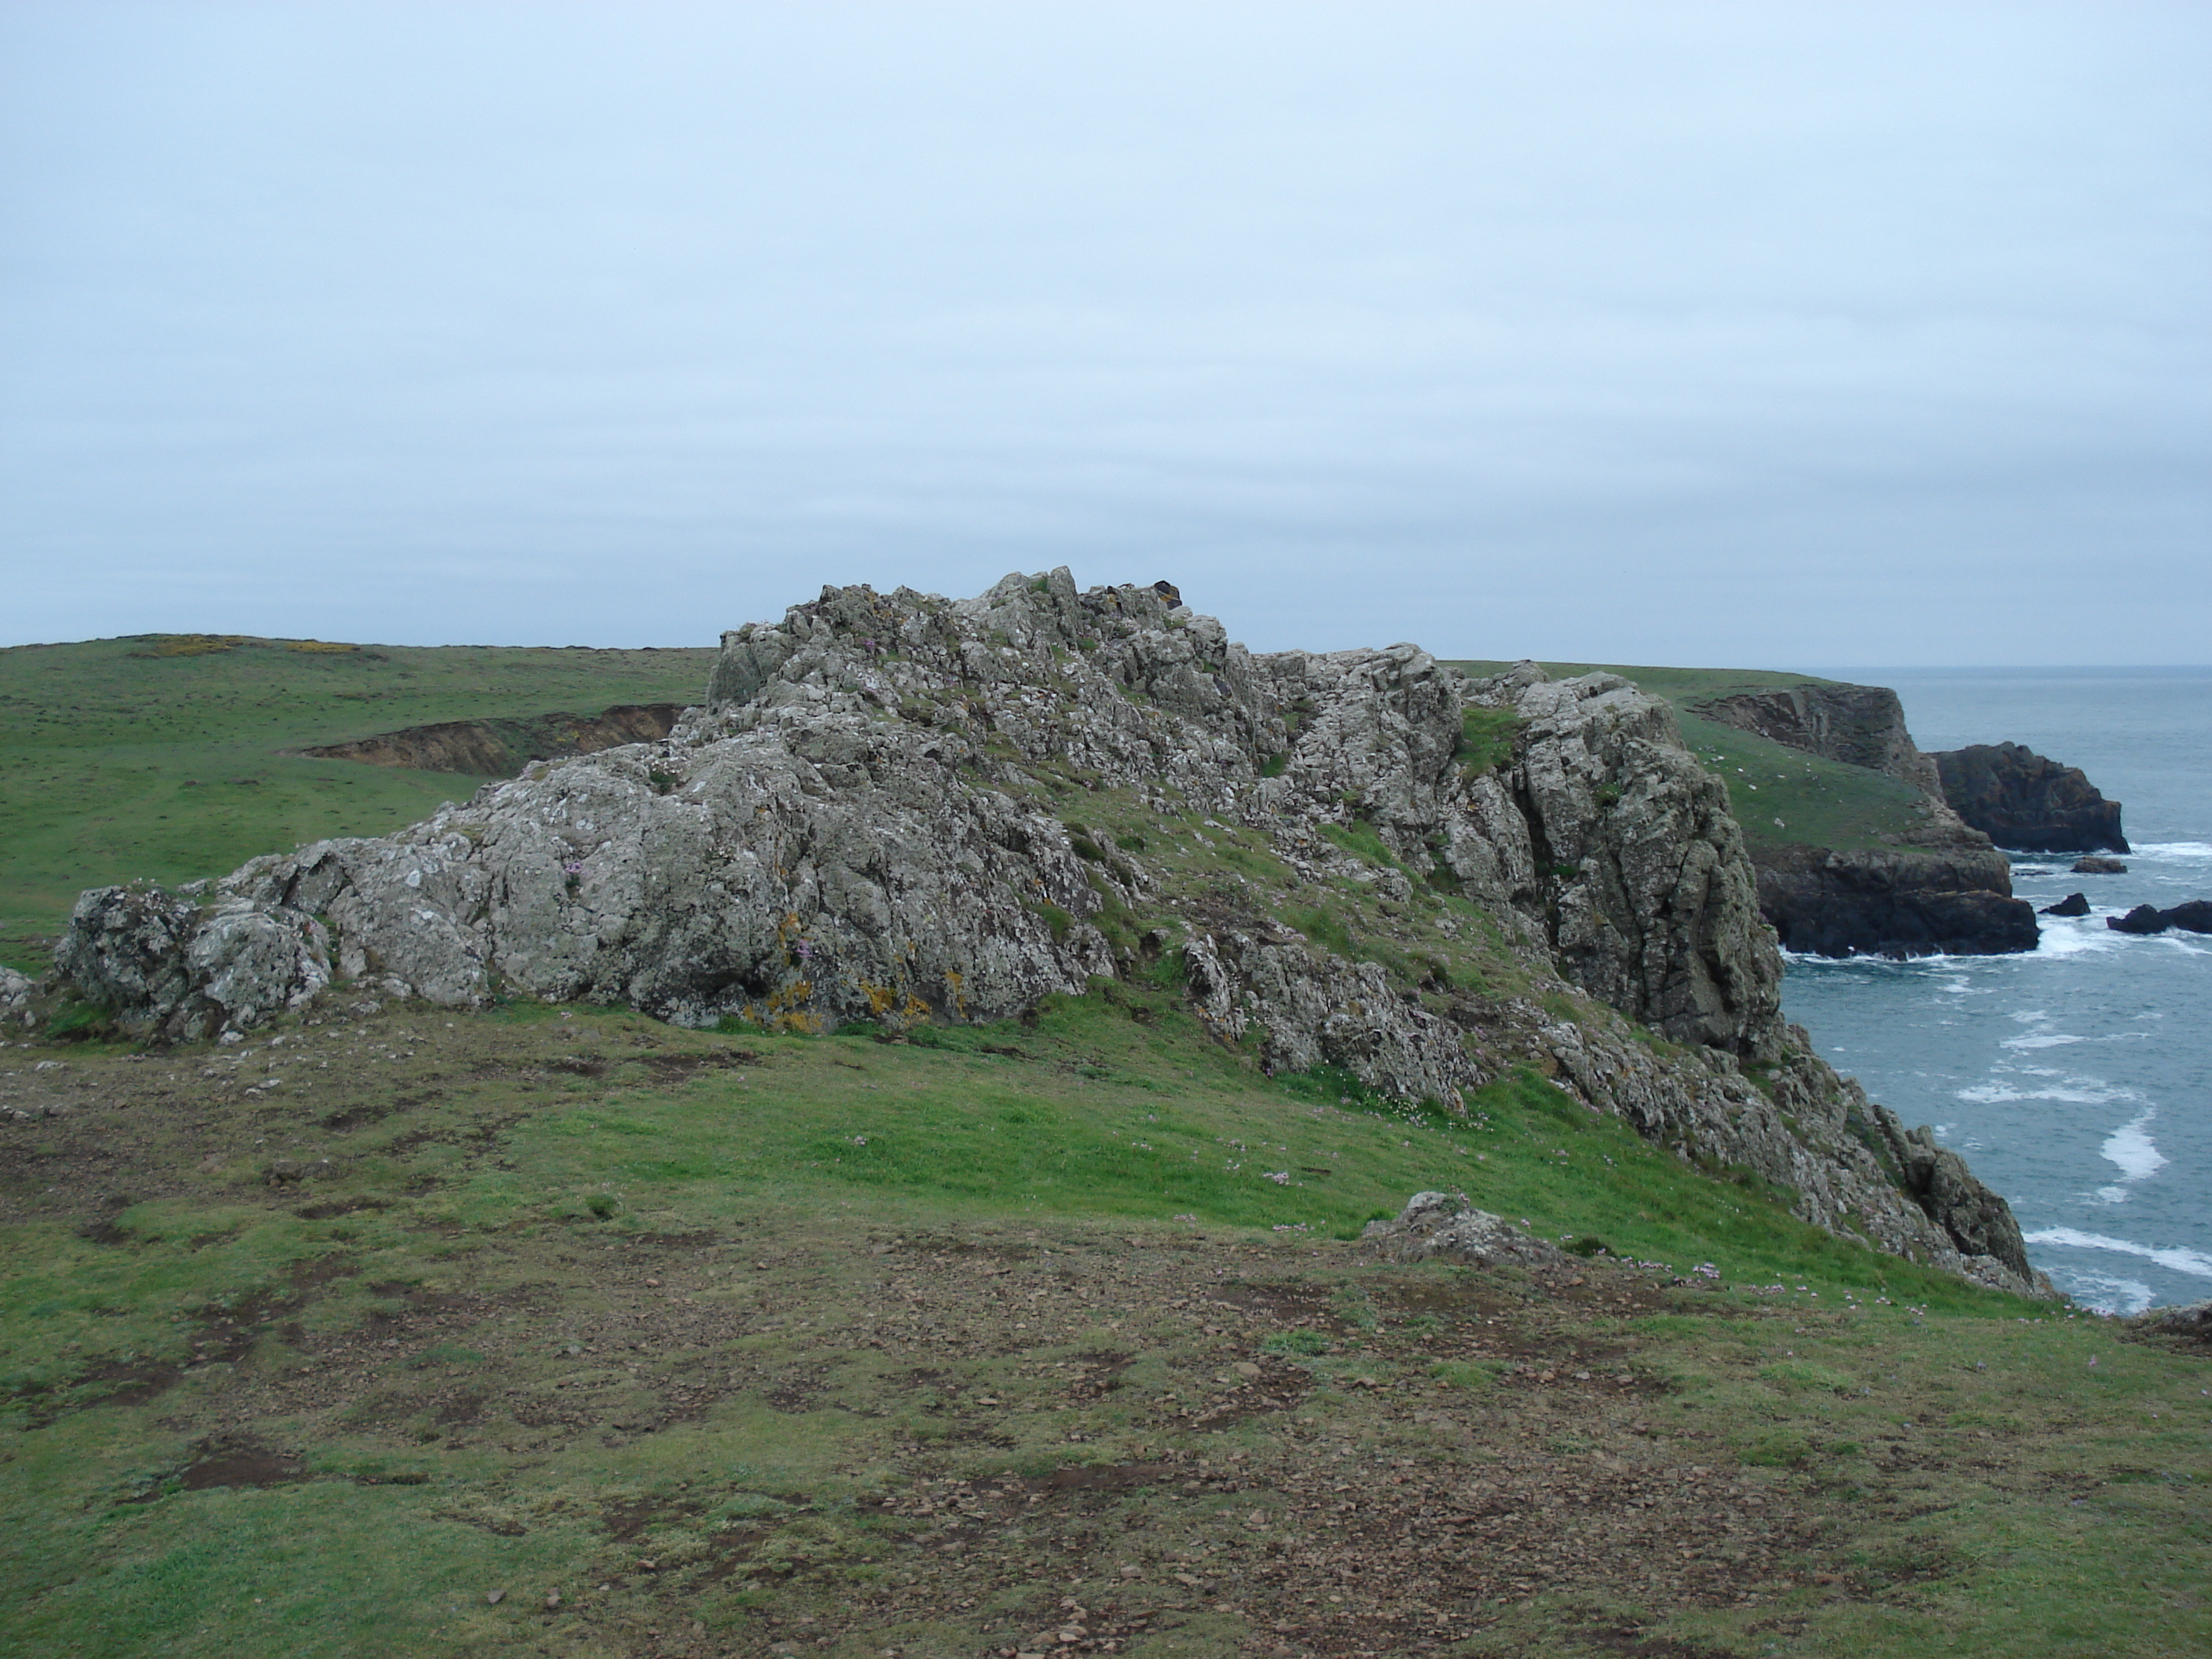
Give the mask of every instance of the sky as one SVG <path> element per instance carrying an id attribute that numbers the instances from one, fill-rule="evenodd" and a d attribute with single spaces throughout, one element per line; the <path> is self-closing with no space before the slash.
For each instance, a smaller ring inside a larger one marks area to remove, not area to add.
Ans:
<path id="1" fill-rule="evenodd" d="M 2212 10 L 2199 1 L 1504 3 L 743 3 L 252 5 L 0 0 L 0 645 L 176 630 L 415 643 L 696 645 L 848 581 L 958 594 L 1065 563 L 1082 584 L 1167 579 L 1256 649 L 1420 643 L 1441 655 L 1742 666 L 2212 662 Z"/>

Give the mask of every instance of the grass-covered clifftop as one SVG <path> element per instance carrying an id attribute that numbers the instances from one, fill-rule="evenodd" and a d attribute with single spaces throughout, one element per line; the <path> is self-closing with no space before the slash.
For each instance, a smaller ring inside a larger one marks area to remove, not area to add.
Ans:
<path id="1" fill-rule="evenodd" d="M 1816 756 L 1698 714 L 1698 706 L 1738 694 L 1836 685 L 1818 677 L 1759 670 L 1691 669 L 1595 664 L 1546 663 L 1540 665 L 1556 678 L 1597 672 L 1614 673 L 1674 704 L 1684 739 L 1705 764 L 1729 784 L 1734 812 L 1752 846 L 1811 845 L 1852 852 L 1920 844 L 1929 830 L 1923 794 L 1910 784 L 1879 771 Z M 1453 663 L 1473 676 L 1491 675 L 1512 665 L 1508 663 L 1469 659 Z"/>
<path id="2" fill-rule="evenodd" d="M 358 646 L 233 636 L 153 635 L 0 649 L 0 963 L 37 971 L 80 889 L 142 878 L 170 884 L 226 872 L 251 856 L 337 834 L 378 835 L 416 820 L 473 787 L 464 777 L 302 757 L 295 751 L 436 721 L 535 715 L 559 709 L 592 713 L 616 703 L 697 700 L 714 658 L 714 650 Z"/>

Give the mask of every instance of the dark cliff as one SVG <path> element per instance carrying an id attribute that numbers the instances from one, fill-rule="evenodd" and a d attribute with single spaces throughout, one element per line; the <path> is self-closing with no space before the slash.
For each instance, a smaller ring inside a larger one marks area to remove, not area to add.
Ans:
<path id="1" fill-rule="evenodd" d="M 2121 826 L 2121 803 L 2106 799 L 2078 768 L 2066 766 L 2015 743 L 2005 742 L 1931 754 L 1945 800 L 1966 823 L 2002 847 L 2033 853 L 2130 851 Z"/>

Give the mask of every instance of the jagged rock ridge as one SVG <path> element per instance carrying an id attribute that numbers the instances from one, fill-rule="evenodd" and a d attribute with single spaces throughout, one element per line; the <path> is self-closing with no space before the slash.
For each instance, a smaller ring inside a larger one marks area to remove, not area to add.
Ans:
<path id="1" fill-rule="evenodd" d="M 1203 1023 L 1272 1071 L 1340 1066 L 1373 1088 L 1450 1106 L 1509 1067 L 1535 1063 L 1572 1094 L 1698 1160 L 1747 1166 L 1793 1188 L 1808 1220 L 2025 1289 L 2030 1269 L 2004 1204 L 1820 1062 L 1778 1014 L 1780 962 L 1724 788 L 1681 745 L 1669 707 L 1611 674 L 1552 682 L 1531 664 L 1473 686 L 1417 648 L 1255 655 L 1153 587 L 1077 588 L 1060 571 L 1009 578 L 970 600 L 849 586 L 727 635 L 706 701 L 662 740 L 542 764 L 392 836 L 322 842 L 179 895 L 111 888 L 86 894 L 56 958 L 61 971 L 134 1029 L 179 1037 L 250 1023 L 313 996 L 333 977 L 461 1006 L 503 993 L 625 1003 L 683 1024 L 734 1018 L 798 1030 L 1012 1017 L 1048 995 L 1173 962 Z M 1630 1020 L 1685 1045 L 1655 1054 Z"/>

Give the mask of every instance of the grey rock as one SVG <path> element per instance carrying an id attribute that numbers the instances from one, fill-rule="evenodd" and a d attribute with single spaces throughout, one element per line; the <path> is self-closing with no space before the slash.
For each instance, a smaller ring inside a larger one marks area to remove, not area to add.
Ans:
<path id="1" fill-rule="evenodd" d="M 29 1026 L 34 1020 L 33 1002 L 37 988 L 35 982 L 15 970 L 0 967 L 0 1027 L 10 1025 Z"/>
<path id="2" fill-rule="evenodd" d="M 116 886 L 81 895 L 56 953 L 56 969 L 86 999 L 110 1009 L 120 1027 L 131 1035 L 173 1040 L 208 1037 L 260 1024 L 281 1012 L 303 1006 L 330 981 L 328 937 L 313 915 L 229 893 L 202 903 L 204 894 Z"/>
<path id="3" fill-rule="evenodd" d="M 2072 918 L 2085 916 L 2090 914 L 2091 907 L 2085 894 L 2076 891 L 2051 905 L 2042 907 L 2039 914 Z"/>
<path id="4" fill-rule="evenodd" d="M 2128 866 L 2120 860 L 2101 856 L 2087 856 L 2077 860 L 2070 867 L 2070 873 L 2092 874 L 2120 874 L 2128 872 Z"/>
<path id="5" fill-rule="evenodd" d="M 1414 1194 L 1395 1221 L 1370 1223 L 1362 1236 L 1363 1243 L 1379 1258 L 1398 1263 L 1434 1260 L 1488 1267 L 1510 1264 L 1528 1267 L 1559 1266 L 1570 1260 L 1565 1251 L 1495 1215 L 1475 1208 L 1463 1194 L 1428 1191 Z"/>

